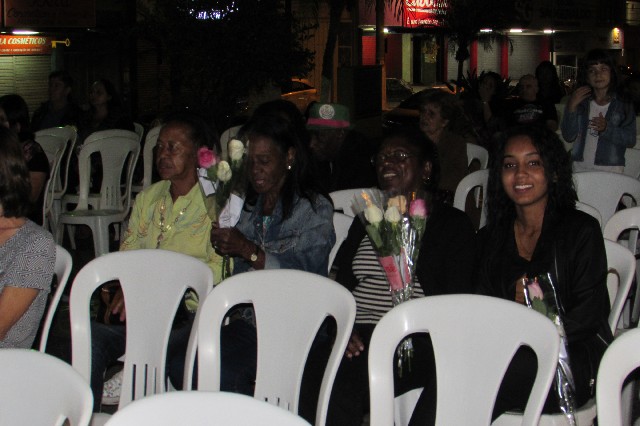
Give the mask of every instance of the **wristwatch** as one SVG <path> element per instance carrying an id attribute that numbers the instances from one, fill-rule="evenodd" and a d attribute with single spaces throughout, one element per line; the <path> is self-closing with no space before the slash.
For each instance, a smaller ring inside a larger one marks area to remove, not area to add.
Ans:
<path id="1" fill-rule="evenodd" d="M 259 246 L 256 243 L 256 247 L 255 250 L 250 256 L 250 260 L 252 263 L 257 261 L 258 259 Z"/>

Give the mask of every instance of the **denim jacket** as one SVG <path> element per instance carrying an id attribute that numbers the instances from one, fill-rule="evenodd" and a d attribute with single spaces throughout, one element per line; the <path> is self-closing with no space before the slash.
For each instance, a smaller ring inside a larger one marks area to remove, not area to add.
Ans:
<path id="1" fill-rule="evenodd" d="M 636 118 L 631 104 L 620 100 L 614 95 L 606 114 L 607 128 L 599 135 L 595 158 L 595 164 L 605 166 L 625 166 L 625 150 L 634 146 L 636 141 Z M 591 98 L 582 101 L 574 112 L 565 111 L 561 124 L 562 136 L 568 142 L 575 142 L 572 152 L 572 161 L 583 161 L 585 142 L 590 117 L 589 112 L 589 105 Z"/>
<path id="2" fill-rule="evenodd" d="M 265 253 L 265 269 L 297 269 L 315 273 L 324 276 L 328 276 L 328 256 L 335 242 L 335 234 L 333 224 L 333 208 L 331 202 L 323 196 L 317 195 L 314 207 L 308 199 L 295 196 L 292 212 L 287 220 L 282 220 L 282 202 L 278 201 L 265 232 L 263 232 L 263 218 L 262 213 L 263 197 L 259 197 L 254 207 L 246 206 L 242 212 L 236 228 L 248 239 L 262 248 Z M 248 271 L 252 268 L 247 260 L 237 256 L 234 260 L 234 274 Z"/>

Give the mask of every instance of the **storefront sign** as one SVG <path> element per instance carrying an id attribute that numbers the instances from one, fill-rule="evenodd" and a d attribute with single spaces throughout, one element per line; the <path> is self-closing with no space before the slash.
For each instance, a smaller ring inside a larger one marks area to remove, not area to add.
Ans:
<path id="1" fill-rule="evenodd" d="M 0 36 L 0 55 L 41 55 L 50 54 L 52 50 L 51 45 L 51 38 L 39 36 Z"/>
<path id="2" fill-rule="evenodd" d="M 9 28 L 24 27 L 36 29 L 39 27 L 58 28 L 63 27 L 94 27 L 96 24 L 95 0 L 4 0 L 4 7 L 3 11 L 4 21 L 4 26 Z"/>
<path id="3" fill-rule="evenodd" d="M 448 7 L 447 0 L 404 0 L 404 19 L 403 26 L 408 27 L 419 27 L 426 26 L 435 27 L 442 26 L 442 18 L 446 15 Z"/>

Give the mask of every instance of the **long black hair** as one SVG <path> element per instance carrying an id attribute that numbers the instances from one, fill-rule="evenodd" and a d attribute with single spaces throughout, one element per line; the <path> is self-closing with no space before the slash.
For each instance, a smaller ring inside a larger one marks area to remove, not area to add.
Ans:
<path id="1" fill-rule="evenodd" d="M 288 218 L 293 210 L 295 196 L 308 199 L 314 208 L 318 196 L 323 195 L 328 199 L 319 186 L 312 172 L 310 151 L 308 142 L 296 124 L 279 113 L 264 112 L 259 114 L 254 114 L 250 120 L 243 127 L 241 133 L 250 144 L 252 139 L 263 137 L 269 139 L 276 145 L 284 157 L 291 147 L 295 150 L 295 156 L 291 169 L 287 171 L 284 183 L 279 197 L 282 203 L 283 219 Z M 254 206 L 257 200 L 257 193 L 248 184 L 245 206 Z"/>
<path id="2" fill-rule="evenodd" d="M 31 187 L 29 171 L 24 158 L 21 145 L 15 132 L 0 126 L 0 203 L 5 217 L 26 217 L 30 213 L 32 206 L 30 200 Z"/>
<path id="3" fill-rule="evenodd" d="M 497 148 L 493 155 L 489 168 L 489 176 L 487 192 L 487 225 L 490 229 L 515 218 L 516 213 L 514 203 L 507 195 L 502 184 L 502 174 L 504 153 L 508 142 L 516 136 L 524 136 L 530 138 L 541 158 L 548 187 L 548 196 L 547 211 L 553 211 L 561 214 L 574 209 L 577 198 L 572 176 L 570 157 L 556 133 L 543 126 L 522 126 L 512 128 L 499 136 Z"/>

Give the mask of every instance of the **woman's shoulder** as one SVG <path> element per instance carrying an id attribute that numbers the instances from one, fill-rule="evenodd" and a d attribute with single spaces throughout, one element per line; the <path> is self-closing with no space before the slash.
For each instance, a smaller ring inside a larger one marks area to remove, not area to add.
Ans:
<path id="1" fill-rule="evenodd" d="M 560 231 L 563 230 L 571 231 L 582 230 L 596 230 L 601 233 L 601 226 L 597 219 L 585 212 L 575 209 L 570 209 L 560 215 L 558 222 L 555 227 Z"/>
<path id="2" fill-rule="evenodd" d="M 27 220 L 20 230 L 19 239 L 21 240 L 20 245 L 30 251 L 33 249 L 40 249 L 37 251 L 52 251 L 53 255 L 55 255 L 55 243 L 52 234 L 40 226 L 30 220 Z"/>
<path id="3" fill-rule="evenodd" d="M 298 214 L 305 214 L 303 215 L 314 214 L 324 216 L 330 215 L 332 218 L 333 210 L 333 206 L 330 200 L 322 194 L 314 193 L 311 198 L 301 197 L 297 197 L 295 201 L 294 212 Z"/>

